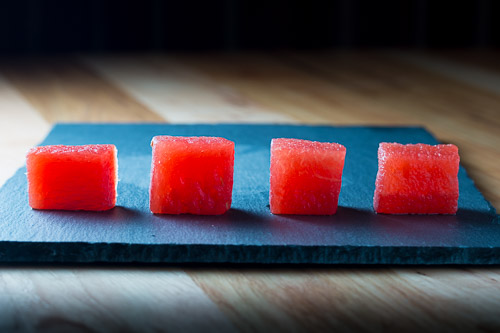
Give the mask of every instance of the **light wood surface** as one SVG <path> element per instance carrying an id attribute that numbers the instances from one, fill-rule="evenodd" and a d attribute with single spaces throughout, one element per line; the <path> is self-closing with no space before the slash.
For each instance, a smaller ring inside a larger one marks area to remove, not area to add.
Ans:
<path id="1" fill-rule="evenodd" d="M 462 163 L 486 197 L 496 208 L 500 208 L 500 78 L 500 53 L 463 51 L 424 53 L 371 51 L 364 52 L 208 54 L 81 56 L 62 59 L 19 60 L 0 63 L 0 148 L 4 157 L 0 162 L 0 185 L 23 164 L 25 151 L 44 137 L 54 122 L 231 122 L 345 124 L 424 125 L 439 139 L 459 146 Z M 500 330 L 500 268 L 492 267 L 234 267 L 208 266 L 167 267 L 51 266 L 21 267 L 0 265 L 0 331 L 74 331 L 200 331 L 308 331 L 312 330 L 365 331 L 465 331 L 492 332 Z"/>

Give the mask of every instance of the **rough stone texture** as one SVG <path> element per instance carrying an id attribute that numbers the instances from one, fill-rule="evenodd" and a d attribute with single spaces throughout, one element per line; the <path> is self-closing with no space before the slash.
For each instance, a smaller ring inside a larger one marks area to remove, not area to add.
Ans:
<path id="1" fill-rule="evenodd" d="M 37 211 L 29 208 L 25 168 L 20 169 L 0 190 L 0 262 L 69 262 L 186 263 L 191 262 L 214 263 L 295 263 L 358 264 L 500 264 L 500 223 L 495 211 L 475 187 L 462 167 L 459 172 L 460 194 L 457 216 L 378 215 L 373 212 L 372 204 L 377 168 L 377 149 L 379 142 L 422 143 L 436 144 L 436 140 L 422 128 L 282 126 L 270 125 L 65 125 L 56 125 L 42 144 L 83 144 L 112 143 L 118 147 L 119 168 L 118 203 L 114 209 L 104 212 Z M 151 159 L 150 141 L 154 135 L 221 136 L 236 142 L 232 209 L 222 216 L 154 215 L 149 212 L 148 188 Z M 338 142 L 346 146 L 347 150 L 338 210 L 334 216 L 276 216 L 271 214 L 268 207 L 270 142 L 272 137 L 293 137 L 310 140 Z"/>

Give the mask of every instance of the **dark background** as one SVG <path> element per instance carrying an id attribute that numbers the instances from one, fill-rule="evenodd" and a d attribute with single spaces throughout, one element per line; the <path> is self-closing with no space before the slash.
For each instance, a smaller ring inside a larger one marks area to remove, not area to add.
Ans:
<path id="1" fill-rule="evenodd" d="M 120 1 L 78 0 L 9 0 L 0 2 L 0 54 L 44 54 L 77 52 L 215 50 L 279 49 L 394 47 L 417 48 L 491 48 L 500 46 L 500 1 L 490 0 L 463 1 L 417 0 L 370 0 L 294 1 L 208 0 L 204 1 L 188 0 L 124 0 Z"/>

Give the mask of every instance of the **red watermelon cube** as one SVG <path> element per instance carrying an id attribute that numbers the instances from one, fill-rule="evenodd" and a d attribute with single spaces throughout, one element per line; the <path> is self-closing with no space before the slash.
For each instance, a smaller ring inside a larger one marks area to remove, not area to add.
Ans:
<path id="1" fill-rule="evenodd" d="M 279 138 L 271 141 L 270 192 L 270 209 L 272 214 L 332 215 L 336 213 L 337 209 L 346 150 L 341 144 L 294 139 Z"/>
<path id="2" fill-rule="evenodd" d="M 27 171 L 29 198 L 29 205 L 35 209 L 76 210 L 103 211 L 113 208 L 116 203 L 117 173 L 117 151 L 115 145 L 100 145 L 67 146 L 61 145 L 44 146 L 33 148 L 27 153 Z"/>
<path id="3" fill-rule="evenodd" d="M 185 213 L 203 215 L 217 215 L 225 213 L 231 207 L 232 195 L 234 159 L 234 142 L 220 137 L 191 137 L 155 136 L 152 140 L 152 161 L 150 195 L 150 211 L 157 214 L 180 214 Z"/>
<path id="4" fill-rule="evenodd" d="M 395 143 L 380 143 L 378 151 L 378 169 L 374 199 L 374 208 L 377 213 L 396 214 L 453 214 L 457 212 L 459 192 L 458 173 L 460 160 L 457 147 L 451 144 L 445 145 L 410 144 L 406 145 Z"/>

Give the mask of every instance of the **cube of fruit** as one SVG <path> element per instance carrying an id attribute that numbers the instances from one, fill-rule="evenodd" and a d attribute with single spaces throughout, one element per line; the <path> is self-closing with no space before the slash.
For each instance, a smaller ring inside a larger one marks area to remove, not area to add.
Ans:
<path id="1" fill-rule="evenodd" d="M 458 205 L 459 189 L 458 179 L 459 159 L 458 149 L 454 144 L 442 145 L 412 144 L 404 145 L 396 143 L 380 143 L 378 151 L 378 169 L 374 199 L 374 208 L 377 213 L 398 214 L 456 214 Z"/>
<path id="2" fill-rule="evenodd" d="M 330 215 L 336 213 L 337 209 L 346 150 L 345 146 L 335 143 L 329 143 L 304 140 L 279 138 L 271 141 L 270 192 L 270 209 L 273 214 Z"/>
<path id="3" fill-rule="evenodd" d="M 30 206 L 35 209 L 82 210 L 100 211 L 114 208 L 116 201 L 117 177 L 117 151 L 115 145 L 99 145 L 68 146 L 60 145 L 44 146 L 33 148 L 27 153 L 27 170 L 29 201 Z"/>
<path id="4" fill-rule="evenodd" d="M 223 138 L 215 137 L 191 137 L 155 136 L 152 140 L 152 160 L 150 194 L 150 209 L 153 213 L 164 214 L 177 214 L 186 213 L 204 215 L 216 215 L 225 213 L 231 207 L 232 195 L 234 159 L 234 142 Z"/>

